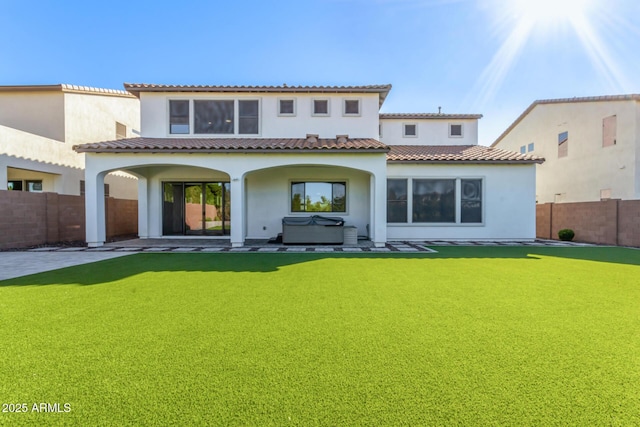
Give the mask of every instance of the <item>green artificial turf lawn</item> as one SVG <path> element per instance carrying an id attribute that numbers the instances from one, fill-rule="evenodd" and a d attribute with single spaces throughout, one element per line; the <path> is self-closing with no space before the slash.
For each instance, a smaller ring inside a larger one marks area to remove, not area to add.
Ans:
<path id="1" fill-rule="evenodd" d="M 0 425 L 189 425 L 296 426 L 469 425 L 526 425 L 627 426 L 640 424 L 640 251 L 621 248 L 441 247 L 438 254 L 141 254 L 0 282 L 0 398 L 3 403 L 27 403 L 29 413 L 0 413 Z M 69 413 L 32 413 L 33 403 L 69 404 Z"/>

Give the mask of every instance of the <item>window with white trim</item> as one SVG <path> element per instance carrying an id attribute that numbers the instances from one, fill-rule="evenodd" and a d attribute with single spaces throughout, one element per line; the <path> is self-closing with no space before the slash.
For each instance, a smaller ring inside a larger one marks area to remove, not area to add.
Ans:
<path id="1" fill-rule="evenodd" d="M 449 137 L 463 137 L 463 125 L 461 124 L 449 124 Z"/>
<path id="2" fill-rule="evenodd" d="M 389 178 L 387 182 L 387 222 L 391 224 L 483 224 L 483 178 Z"/>
<path id="3" fill-rule="evenodd" d="M 346 212 L 346 182 L 342 181 L 336 182 L 302 181 L 291 182 L 291 212 Z"/>
<path id="4" fill-rule="evenodd" d="M 315 116 L 328 116 L 330 115 L 329 106 L 329 100 L 327 99 L 313 99 L 312 102 L 312 114 Z"/>
<path id="5" fill-rule="evenodd" d="M 278 99 L 278 116 L 296 116 L 296 106 L 295 99 L 293 98 L 291 99 Z"/>
<path id="6" fill-rule="evenodd" d="M 417 137 L 418 135 L 418 129 L 417 124 L 413 123 L 407 123 L 403 124 L 403 137 Z"/>
<path id="7" fill-rule="evenodd" d="M 343 102 L 343 115 L 346 116 L 360 116 L 360 100 L 358 99 L 344 99 Z"/>
<path id="8" fill-rule="evenodd" d="M 169 100 L 169 134 L 200 135 L 258 135 L 260 131 L 260 102 L 256 99 L 197 99 L 193 100 Z"/>
<path id="9" fill-rule="evenodd" d="M 526 146 L 524 145 L 520 147 L 520 154 L 526 154 Z"/>
<path id="10" fill-rule="evenodd" d="M 533 142 L 532 142 L 528 144 L 527 148 L 527 152 L 530 152 L 534 151 L 535 146 Z"/>
<path id="11" fill-rule="evenodd" d="M 190 128 L 189 123 L 190 115 L 189 100 L 169 100 L 169 134 L 190 134 Z"/>

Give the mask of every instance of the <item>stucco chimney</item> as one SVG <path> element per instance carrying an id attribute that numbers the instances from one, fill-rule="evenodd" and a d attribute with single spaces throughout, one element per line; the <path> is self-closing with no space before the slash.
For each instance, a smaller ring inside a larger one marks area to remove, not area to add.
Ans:
<path id="1" fill-rule="evenodd" d="M 348 134 L 345 134 L 341 135 L 336 135 L 337 142 L 340 143 L 346 143 L 349 137 L 349 135 Z"/>
<path id="2" fill-rule="evenodd" d="M 312 143 L 314 143 L 318 141 L 319 134 L 307 134 L 306 137 L 306 141 Z"/>

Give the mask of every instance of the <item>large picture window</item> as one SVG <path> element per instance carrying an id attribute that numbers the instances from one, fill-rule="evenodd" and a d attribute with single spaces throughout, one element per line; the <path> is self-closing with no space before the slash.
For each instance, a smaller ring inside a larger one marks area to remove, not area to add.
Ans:
<path id="1" fill-rule="evenodd" d="M 291 212 L 346 212 L 346 182 L 291 182 Z"/>
<path id="2" fill-rule="evenodd" d="M 216 135 L 258 135 L 260 127 L 260 101 L 256 99 L 251 100 L 217 99 L 198 99 L 194 100 L 169 100 L 169 134 Z"/>
<path id="3" fill-rule="evenodd" d="M 479 178 L 471 179 L 454 178 L 438 179 L 416 179 L 396 178 L 387 180 L 387 223 L 392 224 L 483 224 L 483 180 Z"/>
<path id="4" fill-rule="evenodd" d="M 413 182 L 413 209 L 412 216 L 413 222 L 436 222 L 438 223 L 455 222 L 455 179 L 415 179 Z"/>

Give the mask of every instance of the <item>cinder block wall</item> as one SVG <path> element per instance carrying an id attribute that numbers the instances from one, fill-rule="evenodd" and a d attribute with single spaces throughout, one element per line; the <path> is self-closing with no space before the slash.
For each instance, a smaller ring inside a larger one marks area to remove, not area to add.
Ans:
<path id="1" fill-rule="evenodd" d="M 609 200 L 597 202 L 565 203 L 551 203 L 536 205 L 536 233 L 538 238 L 549 239 L 558 239 L 558 231 L 565 228 L 569 228 L 575 231 L 575 241 L 600 244 L 640 247 L 640 200 Z"/>
<path id="2" fill-rule="evenodd" d="M 33 193 L 17 191 L 8 191 L 0 190 L 0 249 L 21 248 L 45 244 L 54 244 L 60 242 L 85 241 L 85 198 L 80 196 L 62 195 L 55 193 Z M 117 236 L 124 235 L 137 234 L 137 201 L 106 198 L 107 228 L 107 239 Z"/>
<path id="3" fill-rule="evenodd" d="M 626 201 L 620 201 L 618 214 L 619 220 L 619 227 L 618 244 L 622 246 L 636 246 L 640 247 L 640 200 L 630 200 Z"/>
<path id="4" fill-rule="evenodd" d="M 47 195 L 35 193 L 12 191 L 0 191 L 0 249 L 18 248 L 31 246 L 41 244 L 47 242 L 47 226 L 48 222 L 46 196 Z"/>

